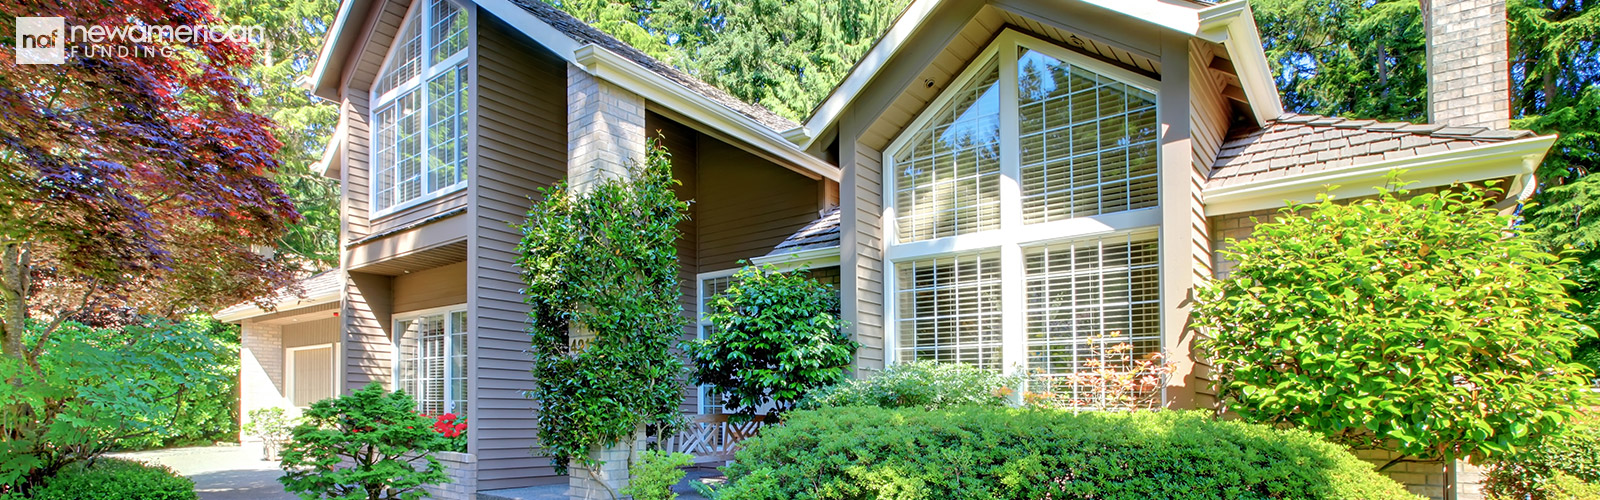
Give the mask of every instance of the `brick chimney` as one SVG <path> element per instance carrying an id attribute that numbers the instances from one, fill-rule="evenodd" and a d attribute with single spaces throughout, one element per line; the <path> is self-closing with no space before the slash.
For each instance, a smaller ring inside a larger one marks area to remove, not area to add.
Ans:
<path id="1" fill-rule="evenodd" d="M 1509 128 L 1510 97 L 1509 44 L 1505 0 L 1420 0 L 1426 28 L 1428 89 L 1428 122 L 1456 127 L 1485 127 L 1493 129 Z"/>

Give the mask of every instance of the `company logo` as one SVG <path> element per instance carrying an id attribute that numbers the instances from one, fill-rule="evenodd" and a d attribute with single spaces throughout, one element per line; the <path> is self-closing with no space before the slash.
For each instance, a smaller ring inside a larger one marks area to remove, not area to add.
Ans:
<path id="1" fill-rule="evenodd" d="M 16 17 L 16 60 L 18 64 L 61 64 L 65 62 L 65 41 L 67 35 L 63 17 Z"/>

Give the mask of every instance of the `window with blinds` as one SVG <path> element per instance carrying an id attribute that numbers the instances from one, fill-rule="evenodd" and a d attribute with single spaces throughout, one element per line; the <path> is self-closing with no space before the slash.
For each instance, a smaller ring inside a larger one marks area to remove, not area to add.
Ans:
<path id="1" fill-rule="evenodd" d="M 398 357 L 396 365 L 396 389 L 407 391 L 417 402 L 417 411 L 431 415 L 450 413 L 463 414 L 466 410 L 466 316 L 463 310 L 401 319 L 396 322 Z"/>
<path id="2" fill-rule="evenodd" d="M 1038 223 L 1156 206 L 1156 104 L 1154 94 L 1023 47 L 1018 62 L 1021 185 L 1024 223 Z"/>
<path id="3" fill-rule="evenodd" d="M 885 150 L 885 181 L 893 216 L 886 251 L 890 268 L 887 298 L 896 361 L 930 360 L 965 363 L 1035 377 L 1042 386 L 1030 388 L 1076 401 L 1123 401 L 1127 394 L 1095 398 L 1108 373 L 1127 366 L 1129 373 L 1149 371 L 1130 362 L 1163 350 L 1160 317 L 1158 210 L 1158 153 L 1157 82 L 1138 70 L 1091 58 L 1013 30 L 1004 30 Z M 1161 382 L 1141 383 L 1154 394 Z"/>
<path id="4" fill-rule="evenodd" d="M 1001 369 L 1002 351 L 1000 257 L 995 253 L 978 253 L 967 255 L 919 260 L 897 263 L 896 294 L 898 330 L 900 334 L 899 360 L 930 360 L 966 363 L 989 369 Z"/>
<path id="5" fill-rule="evenodd" d="M 1046 385 L 1045 390 L 1069 400 L 1093 400 L 1100 387 L 1072 375 L 1098 369 L 1124 367 L 1161 349 L 1158 246 L 1152 236 L 1118 236 L 1025 248 L 1027 353 L 1029 372 Z"/>
<path id="6" fill-rule="evenodd" d="M 379 214 L 462 185 L 465 179 L 469 83 L 466 59 L 467 17 L 465 10 L 446 0 L 429 0 L 416 7 L 405 21 L 371 91 L 373 115 L 372 207 Z"/>
<path id="7" fill-rule="evenodd" d="M 895 191 L 899 241 L 910 242 L 1000 228 L 999 67 L 992 60 L 975 80 L 958 90 L 953 100 L 940 109 L 933 120 L 895 155 Z"/>

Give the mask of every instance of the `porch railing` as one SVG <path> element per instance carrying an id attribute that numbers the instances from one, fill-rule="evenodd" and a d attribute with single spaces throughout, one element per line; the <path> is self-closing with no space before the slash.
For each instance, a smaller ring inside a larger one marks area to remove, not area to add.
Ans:
<path id="1" fill-rule="evenodd" d="M 755 435 L 766 425 L 764 416 L 746 417 L 736 417 L 732 422 L 729 415 L 703 415 L 691 419 L 688 425 L 678 433 L 663 440 L 658 440 L 659 448 L 664 451 L 687 453 L 694 456 L 695 463 L 704 464 L 730 461 L 738 449 L 741 441 Z"/>

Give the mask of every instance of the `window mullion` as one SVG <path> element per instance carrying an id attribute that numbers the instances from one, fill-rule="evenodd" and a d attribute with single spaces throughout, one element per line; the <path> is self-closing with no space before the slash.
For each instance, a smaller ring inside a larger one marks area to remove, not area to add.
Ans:
<path id="1" fill-rule="evenodd" d="M 1000 227 L 1008 234 L 1022 227 L 1022 218 L 1018 92 L 1017 75 L 1017 46 L 1013 43 L 1002 43 L 997 56 L 999 61 L 1000 131 Z M 1007 373 L 1026 373 L 1028 368 L 1026 355 L 1024 262 L 1021 248 L 1011 237 L 1001 248 L 1001 285 L 1002 370 Z"/>

